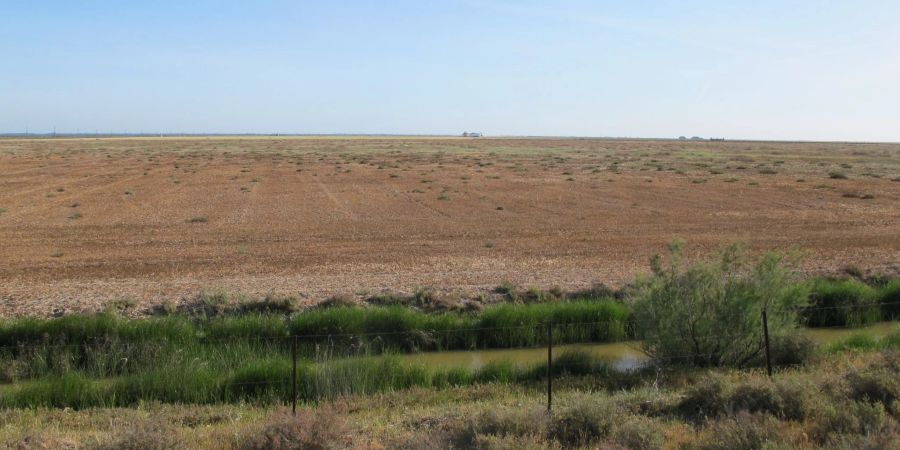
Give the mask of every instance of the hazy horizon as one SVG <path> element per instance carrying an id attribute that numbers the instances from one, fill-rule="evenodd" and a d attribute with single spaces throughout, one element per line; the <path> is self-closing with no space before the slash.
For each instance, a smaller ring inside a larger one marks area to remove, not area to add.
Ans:
<path id="1" fill-rule="evenodd" d="M 708 1 L 647 1 L 623 5 L 611 2 L 470 1 L 316 4 L 276 1 L 254 3 L 201 1 L 122 5 L 107 1 L 0 4 L 0 48 L 5 54 L 0 70 L 0 133 L 79 133 L 453 135 L 475 130 L 490 136 L 669 138 L 699 136 L 725 139 L 890 142 L 900 141 L 897 123 L 900 87 L 900 5 L 885 0 L 849 4 L 765 1 L 739 5 Z"/>

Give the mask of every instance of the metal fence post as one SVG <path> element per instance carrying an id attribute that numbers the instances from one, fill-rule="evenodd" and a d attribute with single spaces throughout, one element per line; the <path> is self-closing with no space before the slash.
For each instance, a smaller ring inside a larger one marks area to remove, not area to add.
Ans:
<path id="1" fill-rule="evenodd" d="M 772 378 L 773 374 L 771 360 L 768 326 L 767 313 L 767 309 L 763 309 L 762 315 L 764 338 L 766 361 L 768 377 Z"/>
<path id="2" fill-rule="evenodd" d="M 292 383 L 291 387 L 292 407 L 292 415 L 296 417 L 297 395 L 297 342 L 298 338 L 295 334 L 292 338 L 292 342 L 291 346 L 292 350 Z"/>
<path id="3" fill-rule="evenodd" d="M 552 357 L 553 336 L 552 335 L 552 322 L 548 321 L 547 324 L 547 341 L 548 345 L 547 350 L 547 407 L 548 415 L 552 410 L 552 380 L 553 376 Z"/>

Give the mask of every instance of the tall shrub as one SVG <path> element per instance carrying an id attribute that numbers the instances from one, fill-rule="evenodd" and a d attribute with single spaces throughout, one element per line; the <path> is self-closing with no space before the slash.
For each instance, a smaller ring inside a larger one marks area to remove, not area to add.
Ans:
<path id="1" fill-rule="evenodd" d="M 807 294 L 805 284 L 800 282 L 796 258 L 769 253 L 754 261 L 749 260 L 741 246 L 731 245 L 721 251 L 717 258 L 691 265 L 684 264 L 681 255 L 684 241 L 675 240 L 669 247 L 669 264 L 665 267 L 659 255 L 651 259 L 652 275 L 637 279 L 632 295 L 636 333 L 645 340 L 644 350 L 662 364 L 682 364 L 702 366 L 745 366 L 759 361 L 763 353 L 762 311 L 767 309 L 770 339 L 774 342 L 787 338 L 796 329 L 797 309 L 805 305 Z"/>

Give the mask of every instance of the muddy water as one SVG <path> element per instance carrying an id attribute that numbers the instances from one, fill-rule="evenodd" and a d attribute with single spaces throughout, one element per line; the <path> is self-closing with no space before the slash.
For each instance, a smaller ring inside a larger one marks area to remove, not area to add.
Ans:
<path id="1" fill-rule="evenodd" d="M 501 349 L 466 351 L 451 351 L 414 354 L 403 356 L 408 360 L 434 367 L 466 367 L 477 369 L 491 362 L 508 361 L 520 365 L 529 365 L 547 361 L 547 351 L 545 347 L 524 349 Z M 627 341 L 627 342 L 592 344 L 578 344 L 554 346 L 554 355 L 559 355 L 568 350 L 581 350 L 609 361 L 617 370 L 628 370 L 638 367 L 649 358 L 640 351 L 641 346 L 639 341 Z M 805 333 L 821 344 L 826 345 L 858 333 L 865 333 L 877 336 L 884 336 L 900 329 L 900 322 L 883 322 L 862 328 L 854 328 L 806 329 Z"/>

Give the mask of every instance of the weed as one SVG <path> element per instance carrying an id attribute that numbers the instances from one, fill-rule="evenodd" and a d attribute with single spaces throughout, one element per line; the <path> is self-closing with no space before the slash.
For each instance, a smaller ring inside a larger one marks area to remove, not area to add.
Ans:
<path id="1" fill-rule="evenodd" d="M 320 450 L 348 448 L 351 443 L 348 433 L 349 429 L 344 419 L 329 408 L 320 408 L 316 410 L 302 409 L 296 417 L 284 413 L 278 414 L 268 420 L 263 429 L 244 438 L 240 448 L 250 450 L 260 449 L 281 450 Z"/>
<path id="2" fill-rule="evenodd" d="M 187 444 L 181 437 L 176 427 L 161 420 L 152 420 L 135 424 L 130 424 L 109 441 L 100 445 L 98 450 L 175 450 L 185 448 Z"/>
<path id="3" fill-rule="evenodd" d="M 550 426 L 549 434 L 550 438 L 557 441 L 565 447 L 583 447 L 593 444 L 609 435 L 612 429 L 615 412 L 614 406 L 609 402 L 600 402 L 586 398 L 575 400 L 573 405 L 559 413 L 554 418 Z"/>

